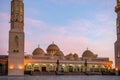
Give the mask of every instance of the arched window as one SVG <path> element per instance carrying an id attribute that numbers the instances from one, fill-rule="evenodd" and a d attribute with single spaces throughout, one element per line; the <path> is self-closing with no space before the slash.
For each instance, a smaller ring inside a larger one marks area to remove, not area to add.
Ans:
<path id="1" fill-rule="evenodd" d="M 82 72 L 82 65 L 80 63 L 78 66 L 78 72 Z"/>
<path id="2" fill-rule="evenodd" d="M 105 72 L 105 65 L 101 65 L 100 68 L 101 68 L 101 72 Z"/>
<path id="3" fill-rule="evenodd" d="M 99 71 L 99 68 L 97 64 L 95 65 L 94 66 L 94 71 L 97 72 Z"/>
<path id="4" fill-rule="evenodd" d="M 39 64 L 34 64 L 34 71 L 39 71 Z"/>
<path id="5" fill-rule="evenodd" d="M 118 51 L 118 53 L 117 57 L 120 58 L 120 51 Z"/>
<path id="6" fill-rule="evenodd" d="M 51 64 L 49 66 L 49 71 L 54 71 L 54 66 L 55 65 Z"/>
<path id="7" fill-rule="evenodd" d="M 19 39 L 17 35 L 14 40 L 14 51 L 12 52 L 19 52 Z"/>
<path id="8" fill-rule="evenodd" d="M 93 66 L 95 65 L 90 64 L 89 67 L 91 72 L 93 72 Z"/>
<path id="9" fill-rule="evenodd" d="M 118 49 L 117 53 L 117 57 L 120 58 L 120 47 L 118 45 L 118 47 L 117 51 Z"/>
<path id="10" fill-rule="evenodd" d="M 29 65 L 28 63 L 26 68 L 28 69 L 32 69 L 32 64 L 29 63 Z"/>
<path id="11" fill-rule="evenodd" d="M 2 67 L 3 67 L 1 63 L 0 64 L 0 73 L 2 73 Z"/>
<path id="12" fill-rule="evenodd" d="M 64 72 L 66 71 L 66 66 L 67 65 L 63 64 L 61 66 L 61 71 Z"/>

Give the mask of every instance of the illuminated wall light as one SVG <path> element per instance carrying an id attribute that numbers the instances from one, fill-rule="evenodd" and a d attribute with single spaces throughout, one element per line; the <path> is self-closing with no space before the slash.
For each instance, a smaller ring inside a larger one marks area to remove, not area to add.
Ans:
<path id="1" fill-rule="evenodd" d="M 115 70 L 118 71 L 118 67 L 116 67 Z"/>
<path id="2" fill-rule="evenodd" d="M 18 69 L 22 70 L 23 68 L 23 66 L 19 66 Z"/>
<path id="3" fill-rule="evenodd" d="M 15 67 L 12 65 L 8 67 L 10 68 L 8 69 L 13 69 Z"/>

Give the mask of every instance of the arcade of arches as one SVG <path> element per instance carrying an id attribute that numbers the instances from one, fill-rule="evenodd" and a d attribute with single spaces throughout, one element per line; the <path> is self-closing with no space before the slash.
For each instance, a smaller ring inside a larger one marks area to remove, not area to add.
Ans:
<path id="1" fill-rule="evenodd" d="M 64 55 L 64 54 L 56 44 L 52 43 L 53 44 L 50 44 L 46 50 L 46 52 L 41 48 L 38 46 L 38 48 L 37 48 L 33 51 L 32 55 L 27 55 L 26 54 L 24 63 L 25 65 L 25 71 L 31 71 L 48 72 L 54 72 L 58 67 L 58 71 L 67 72 L 85 72 L 86 70 L 92 72 L 100 72 L 104 71 L 102 72 L 110 71 L 111 68 L 112 70 L 112 61 L 109 61 L 109 58 L 103 57 L 98 57 L 98 55 L 93 53 L 92 51 L 88 50 L 88 49 L 83 52 L 82 57 L 79 57 L 78 54 L 74 53 L 75 54 L 71 53 L 67 55 Z M 57 64 L 57 60 L 59 60 L 59 67 Z"/>
<path id="2" fill-rule="evenodd" d="M 86 72 L 84 71 L 93 72 L 106 72 L 111 70 L 112 68 L 112 61 L 109 60 L 109 58 L 103 57 L 99 57 L 97 56 L 99 55 L 95 54 L 89 50 L 88 49 L 83 52 L 82 57 L 79 57 L 78 54 L 74 53 L 75 54 L 71 53 L 67 55 L 64 54 L 56 44 L 52 43 L 53 44 L 50 44 L 46 50 L 48 51 L 46 52 L 41 48 L 37 48 L 33 51 L 32 55 L 25 55 L 24 59 L 24 71 L 27 72 L 55 72 L 57 68 L 59 70 L 57 71 L 66 72 Z M 8 57 L 7 54 L 4 58 L 4 56 L 0 56 L 0 74 L 3 73 L 7 73 L 8 67 Z M 12 66 L 10 66 L 10 69 L 14 69 L 14 67 Z M 57 60 L 59 60 L 59 64 L 57 64 Z M 19 69 L 23 68 L 23 67 L 20 66 Z"/>
<path id="3" fill-rule="evenodd" d="M 25 70 L 28 71 L 32 71 L 47 72 L 52 72 L 56 71 L 56 64 L 40 64 L 36 63 L 34 64 L 28 63 L 27 65 L 26 63 Z M 59 71 L 64 72 L 85 72 L 85 68 L 84 64 L 60 64 L 59 67 Z M 87 71 L 94 72 L 106 72 L 110 70 L 111 68 L 111 66 L 107 65 L 92 64 L 88 64 L 87 69 Z"/>
<path id="4" fill-rule="evenodd" d="M 2 55 L 4 56 L 0 56 L 0 75 L 7 74 L 8 70 L 8 56 Z"/>

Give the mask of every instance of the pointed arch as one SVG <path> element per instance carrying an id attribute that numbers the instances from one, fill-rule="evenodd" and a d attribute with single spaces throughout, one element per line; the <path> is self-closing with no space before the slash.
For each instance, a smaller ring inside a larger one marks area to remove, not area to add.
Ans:
<path id="1" fill-rule="evenodd" d="M 14 43 L 14 52 L 19 52 L 19 40 L 18 36 L 15 36 Z"/>
<path id="2" fill-rule="evenodd" d="M 0 73 L 1 75 L 2 71 L 3 66 L 0 62 Z"/>
<path id="3" fill-rule="evenodd" d="M 117 57 L 120 58 L 120 46 L 118 46 L 117 53 Z"/>

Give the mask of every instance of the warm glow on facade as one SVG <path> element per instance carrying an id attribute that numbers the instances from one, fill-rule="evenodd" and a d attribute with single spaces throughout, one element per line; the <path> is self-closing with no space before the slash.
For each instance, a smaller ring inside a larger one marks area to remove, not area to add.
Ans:
<path id="1" fill-rule="evenodd" d="M 115 70 L 118 71 L 118 67 L 116 67 Z"/>
<path id="2" fill-rule="evenodd" d="M 23 66 L 20 65 L 18 68 L 21 70 L 22 68 L 23 70 Z"/>
<path id="3" fill-rule="evenodd" d="M 12 65 L 8 67 L 10 68 L 8 69 L 13 69 L 15 67 Z"/>

